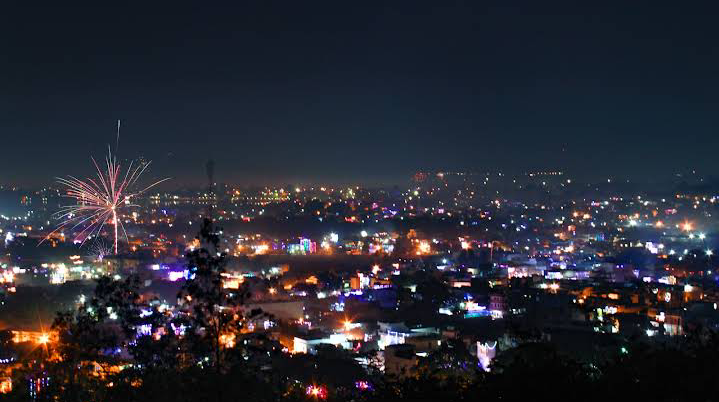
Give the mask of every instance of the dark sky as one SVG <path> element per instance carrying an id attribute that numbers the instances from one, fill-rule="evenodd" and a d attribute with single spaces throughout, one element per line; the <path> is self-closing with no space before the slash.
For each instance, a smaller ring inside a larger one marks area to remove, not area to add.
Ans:
<path id="1" fill-rule="evenodd" d="M 107 144 L 115 141 L 115 120 L 124 121 L 119 150 L 123 157 L 145 156 L 154 160 L 153 175 L 172 175 L 178 185 L 204 182 L 204 162 L 209 158 L 216 160 L 218 180 L 232 183 L 341 182 L 402 182 L 416 169 L 521 170 L 558 167 L 580 176 L 622 175 L 644 177 L 692 168 L 710 172 L 717 170 L 719 67 L 719 13 L 713 3 L 620 1 L 616 2 L 474 1 L 267 1 L 237 1 L 234 8 L 178 5 L 75 8 L 62 1 L 51 7 L 26 8 L 27 2 L 3 2 L 0 6 L 0 123 L 2 182 L 44 184 L 57 175 L 90 173 L 89 155 L 101 156 Z"/>

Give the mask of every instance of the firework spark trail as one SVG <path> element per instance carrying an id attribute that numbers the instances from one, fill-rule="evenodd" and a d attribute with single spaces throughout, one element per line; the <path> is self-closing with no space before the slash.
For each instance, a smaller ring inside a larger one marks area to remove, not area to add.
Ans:
<path id="1" fill-rule="evenodd" d="M 88 239 L 101 233 L 105 225 L 109 223 L 113 226 L 114 234 L 114 253 L 118 254 L 119 229 L 127 240 L 127 235 L 124 226 L 118 216 L 119 210 L 139 206 L 131 203 L 132 198 L 142 194 L 157 185 L 167 180 L 167 178 L 158 181 L 138 191 L 131 190 L 151 163 L 138 164 L 134 166 L 132 161 L 125 173 L 108 146 L 108 154 L 105 161 L 105 170 L 101 169 L 95 159 L 91 158 L 96 170 L 97 177 L 84 180 L 71 176 L 64 178 L 57 178 L 58 183 L 66 187 L 65 197 L 75 200 L 77 204 L 64 206 L 55 214 L 55 218 L 61 221 L 57 228 L 46 237 L 46 239 L 58 232 L 67 229 L 73 230 L 82 227 L 81 231 L 75 236 L 75 240 L 80 241 L 84 244 Z"/>
<path id="2" fill-rule="evenodd" d="M 111 255 L 113 251 L 111 246 L 107 245 L 101 238 L 98 238 L 90 248 L 88 256 L 98 262 L 102 262 L 105 256 Z"/>

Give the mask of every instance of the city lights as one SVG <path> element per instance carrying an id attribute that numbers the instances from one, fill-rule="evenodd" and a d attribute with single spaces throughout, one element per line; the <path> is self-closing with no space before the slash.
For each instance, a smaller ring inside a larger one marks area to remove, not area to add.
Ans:
<path id="1" fill-rule="evenodd" d="M 719 15 L 719 3 L 541 2 L 331 2 L 233 2 L 180 6 L 115 4 L 110 8 L 14 1 L 2 5 L 3 51 L 0 124 L 3 151 L 0 203 L 0 396 L 15 401 L 315 401 L 369 402 L 418 400 L 455 401 L 627 400 L 703 402 L 715 400 L 719 337 L 719 241 L 719 184 L 716 155 Z"/>
<path id="2" fill-rule="evenodd" d="M 306 390 L 306 395 L 318 399 L 326 399 L 327 397 L 327 390 L 325 386 L 309 385 Z"/>

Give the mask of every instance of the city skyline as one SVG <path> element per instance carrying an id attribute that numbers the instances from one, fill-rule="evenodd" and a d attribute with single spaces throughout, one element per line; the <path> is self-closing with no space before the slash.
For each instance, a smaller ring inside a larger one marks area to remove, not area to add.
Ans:
<path id="1" fill-rule="evenodd" d="M 0 334 L 0 399 L 16 401 L 126 401 L 307 402 L 608 400 L 705 401 L 716 399 L 719 352 L 719 176 L 716 163 L 717 127 L 719 4 L 645 1 L 366 1 L 362 2 L 251 0 L 227 4 L 173 3 L 69 5 L 9 2 L 0 8 Z"/>

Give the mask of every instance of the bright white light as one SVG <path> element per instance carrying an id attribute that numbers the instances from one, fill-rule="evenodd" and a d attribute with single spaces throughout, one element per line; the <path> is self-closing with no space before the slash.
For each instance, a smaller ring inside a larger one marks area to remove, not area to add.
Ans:
<path id="1" fill-rule="evenodd" d="M 699 235 L 699 239 L 704 240 L 706 237 L 707 236 L 703 233 L 700 233 Z"/>
<path id="2" fill-rule="evenodd" d="M 710 249 L 706 250 L 706 252 L 707 256 L 711 256 L 713 255 L 713 251 Z"/>
<path id="3" fill-rule="evenodd" d="M 367 231 L 363 230 L 360 233 L 361 237 L 367 237 L 368 235 Z"/>

